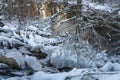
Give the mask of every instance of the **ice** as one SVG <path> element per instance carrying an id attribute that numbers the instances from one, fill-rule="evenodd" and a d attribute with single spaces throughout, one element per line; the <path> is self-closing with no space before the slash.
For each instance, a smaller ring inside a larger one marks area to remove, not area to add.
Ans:
<path id="1" fill-rule="evenodd" d="M 25 61 L 30 68 L 35 71 L 38 71 L 42 69 L 42 66 L 36 58 L 37 57 L 34 57 L 26 55 L 25 57 Z"/>

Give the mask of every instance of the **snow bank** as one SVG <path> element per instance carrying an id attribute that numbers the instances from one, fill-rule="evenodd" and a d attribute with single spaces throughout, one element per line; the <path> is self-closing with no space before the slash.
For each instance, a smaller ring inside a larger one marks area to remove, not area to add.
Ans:
<path id="1" fill-rule="evenodd" d="M 109 75 L 101 75 L 99 76 L 99 80 L 120 80 L 120 74 L 115 74 L 111 75 L 107 74 Z"/>
<path id="2" fill-rule="evenodd" d="M 39 72 L 34 73 L 34 75 L 32 76 L 31 80 L 66 80 L 67 78 L 69 78 L 69 77 L 72 78 L 72 76 L 81 76 L 88 71 L 83 69 L 73 69 L 72 71 L 69 72 L 62 72 L 63 73 L 49 74 L 49 73 L 45 73 L 40 71 Z M 82 80 L 80 79 L 81 77 L 78 80 Z M 74 79 L 75 80 L 75 79 Z M 77 79 L 76 80 L 77 80 Z"/>
<path id="3" fill-rule="evenodd" d="M 9 78 L 4 80 L 120 80 L 120 73 L 118 72 L 119 73 L 113 72 L 115 73 L 107 72 L 103 73 L 105 72 L 101 72 L 97 69 L 87 69 L 89 68 L 83 69 L 75 69 L 77 68 L 73 69 L 73 70 L 68 72 L 54 73 L 48 73 L 40 71 L 36 72 L 31 76 L 17 77 Z"/>
<path id="4" fill-rule="evenodd" d="M 115 71 L 120 71 L 120 64 L 116 63 L 108 62 L 101 68 L 101 70 L 106 72 Z"/>
<path id="5" fill-rule="evenodd" d="M 107 73 L 102 72 L 98 72 L 100 71 L 96 69 L 73 69 L 72 71 L 68 72 L 64 72 L 52 74 L 47 73 L 39 71 L 39 72 L 34 73 L 32 77 L 31 76 L 31 80 L 120 80 L 120 74 L 118 73 L 111 73 L 107 72 L 109 73 L 105 72 Z"/>

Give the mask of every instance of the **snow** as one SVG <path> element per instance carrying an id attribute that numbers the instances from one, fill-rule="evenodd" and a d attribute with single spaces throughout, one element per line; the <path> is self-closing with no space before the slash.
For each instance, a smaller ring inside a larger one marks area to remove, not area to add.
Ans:
<path id="1" fill-rule="evenodd" d="M 94 80 L 98 79 L 96 80 L 120 80 L 120 73 L 115 73 L 117 72 L 111 73 L 107 72 L 109 73 L 100 72 L 96 69 L 87 69 L 89 68 L 85 69 L 78 69 L 74 68 L 74 69 L 68 72 L 54 73 L 47 73 L 40 71 L 36 72 L 31 76 L 18 77 L 14 77 L 6 79 L 2 79 L 5 80 L 68 80 L 66 79 L 73 80 L 84 80 L 82 79 L 88 80 L 89 79 Z"/>
<path id="2" fill-rule="evenodd" d="M 90 80 L 96 80 L 91 78 L 95 77 L 96 79 L 97 80 L 120 80 L 120 56 L 114 56 L 112 57 L 108 56 L 105 50 L 98 53 L 93 50 L 93 52 L 91 46 L 81 41 L 81 46 L 79 47 L 83 48 L 77 51 L 81 54 L 77 55 L 76 53 L 74 48 L 73 50 L 73 43 L 53 45 L 51 44 L 62 42 L 62 38 L 58 37 L 51 33 L 50 29 L 49 31 L 50 26 L 45 24 L 47 24 L 47 22 L 46 21 L 42 22 L 42 21 L 35 25 L 29 24 L 27 24 L 21 31 L 20 29 L 20 34 L 18 34 L 15 32 L 18 28 L 17 21 L 13 21 L 9 22 L 5 21 L 4 20 L 5 26 L 0 29 L 8 30 L 11 32 L 8 34 L 6 33 L 0 34 L 0 43 L 2 43 L 2 45 L 6 47 L 9 43 L 11 45 L 9 46 L 14 46 L 16 44 L 22 45 L 22 47 L 10 49 L 4 48 L 4 49 L 0 49 L 0 55 L 4 55 L 8 58 L 12 58 L 16 60 L 17 64 L 23 69 L 27 66 L 24 64 L 26 64 L 35 72 L 33 75 L 20 77 L 13 77 L 6 79 L 1 79 L 4 80 L 68 80 L 65 78 L 68 78 L 70 80 L 84 80 L 81 78 L 85 77 L 87 78 L 86 80 L 92 79 Z M 35 57 L 27 55 L 29 54 L 33 54 L 30 52 L 31 51 L 35 49 L 38 48 L 42 51 L 46 53 L 50 56 L 50 59 L 47 59 L 41 60 L 41 62 Z M 106 4 L 104 5 L 100 5 L 93 3 L 89 3 L 89 5 L 93 8 L 107 11 L 111 12 L 112 10 L 110 6 Z M 58 72 L 60 71 L 56 68 L 63 68 L 66 67 L 75 68 L 71 71 L 65 72 Z M 52 67 L 46 66 L 48 60 L 52 63 L 53 66 Z M 8 66 L 7 65 L 2 63 L 0 63 L 0 68 L 4 68 Z M 68 2 L 71 4 L 76 4 L 73 2 Z M 120 11 L 118 13 L 120 16 Z M 29 52 L 29 49 L 30 47 L 30 51 Z M 30 21 L 33 22 L 35 21 Z M 67 47 L 69 48 L 64 48 Z M 0 47 L 1 48 L 1 44 Z"/>
<path id="3" fill-rule="evenodd" d="M 85 69 L 74 69 L 71 71 L 67 72 L 51 73 L 43 72 L 42 70 L 42 66 L 38 60 L 34 57 L 26 55 L 25 56 L 24 58 L 22 55 L 22 50 L 23 50 L 27 51 L 24 53 L 30 53 L 23 48 L 20 48 L 19 51 L 15 49 L 9 50 L 4 50 L 8 52 L 7 53 L 6 56 L 14 58 L 21 68 L 23 68 L 25 67 L 25 63 L 26 61 L 26 63 L 32 70 L 37 71 L 37 72 L 27 78 L 26 76 L 22 77 L 16 77 L 5 79 L 6 80 L 65 80 L 67 78 L 72 78 L 69 80 L 82 80 L 83 76 L 84 78 L 84 74 L 86 75 L 90 73 L 90 74 L 93 73 L 97 74 L 104 72 L 117 72 L 119 73 L 109 75 L 109 73 L 106 75 L 101 75 L 98 77 L 97 75 L 97 77 L 93 75 L 86 77 L 89 79 L 94 76 L 94 77 L 99 79 L 100 80 L 120 80 L 120 73 L 119 75 L 120 68 L 120 64 L 118 63 L 107 62 L 108 59 L 109 61 L 107 54 L 106 56 L 105 51 L 103 51 L 95 56 L 95 62 L 88 63 L 89 60 L 85 60 L 87 59 L 84 57 L 80 57 L 77 61 L 76 55 L 69 55 L 69 52 L 65 52 L 68 53 L 67 56 L 65 54 L 59 54 L 60 50 L 61 52 L 63 51 L 59 49 L 62 48 L 60 47 L 61 46 L 55 48 L 52 46 L 48 44 L 57 41 L 53 38 L 51 39 L 42 37 L 42 36 L 30 34 L 29 39 L 25 41 L 27 42 L 28 40 L 28 44 L 32 47 L 36 47 L 34 46 L 40 47 L 44 47 L 44 50 L 47 51 L 48 49 L 50 50 L 54 48 L 55 50 L 52 50 L 56 52 L 54 52 L 51 57 L 51 61 L 55 67 L 59 68 L 60 67 L 76 67 L 79 59 L 79 64 L 86 65 L 82 67 Z M 98 72 L 95 71 L 90 69 L 84 68 L 87 66 L 92 65 L 96 67 L 96 65 L 103 68 L 100 68 L 100 71 L 103 71 L 101 72 L 100 73 L 98 68 L 97 70 Z M 44 45 L 46 43 L 50 46 L 44 46 Z M 1 52 L 5 52 L 3 51 L 1 50 Z M 63 53 L 65 53 L 64 51 Z M 23 60 L 25 59 L 25 61 Z"/>
<path id="4" fill-rule="evenodd" d="M 112 63 L 110 62 L 106 63 L 101 69 L 103 71 L 107 71 L 105 72 L 111 71 L 112 67 Z"/>
<path id="5" fill-rule="evenodd" d="M 36 58 L 37 57 L 34 57 L 26 55 L 25 57 L 25 61 L 26 63 L 32 70 L 37 71 L 41 70 L 42 68 L 42 66 Z"/>
<path id="6" fill-rule="evenodd" d="M 74 76 L 81 75 L 87 72 L 85 71 L 87 70 L 81 69 L 73 69 L 73 70 L 69 72 L 65 72 L 53 74 L 45 73 L 40 71 L 35 73 L 34 74 L 31 79 L 32 80 L 57 80 L 55 79 L 60 80 L 64 80 L 68 77 Z M 79 77 L 79 79 L 80 79 L 80 78 Z"/>
<path id="7" fill-rule="evenodd" d="M 34 80 L 57 80 L 55 79 L 60 80 L 64 80 L 67 74 L 65 73 L 52 74 L 47 74 L 43 72 L 38 72 L 34 74 L 31 79 Z"/>
<path id="8" fill-rule="evenodd" d="M 4 80 L 30 80 L 29 77 L 25 76 L 23 77 L 13 77 L 6 79 L 1 79 Z"/>
<path id="9" fill-rule="evenodd" d="M 93 73 L 95 72 L 94 69 L 73 69 L 72 71 L 68 72 L 64 72 L 53 74 L 51 74 L 39 71 L 39 72 L 34 73 L 34 74 L 31 79 L 32 80 L 57 80 L 55 79 L 60 80 L 67 80 L 65 79 L 74 80 L 81 80 L 85 78 L 87 79 L 85 80 L 92 78 L 93 77 L 99 80 L 120 80 L 120 76 L 119 78 L 120 74 L 118 73 L 112 73 L 114 75 L 110 75 L 111 73 L 106 73 L 106 75 L 101 75 L 105 73 L 99 72 L 95 74 Z M 94 74 L 90 76 L 89 74 Z M 87 77 L 84 76 L 85 74 L 86 76 Z"/>
<path id="10" fill-rule="evenodd" d="M 111 12 L 112 10 L 112 8 L 108 5 L 107 4 L 101 5 L 99 3 L 99 5 L 95 3 L 89 3 L 90 7 L 101 10 L 106 11 L 107 11 Z"/>
<path id="11" fill-rule="evenodd" d="M 21 52 L 23 54 L 31 54 L 31 52 L 24 47 L 19 47 L 19 52 Z"/>
<path id="12" fill-rule="evenodd" d="M 25 64 L 24 57 L 22 54 L 23 53 L 21 53 L 17 50 L 16 49 L 12 49 L 12 50 L 7 49 L 5 50 L 6 52 L 5 56 L 8 58 L 12 58 L 15 59 L 20 68 L 24 69 L 25 68 Z"/>
<path id="13" fill-rule="evenodd" d="M 66 56 L 63 54 L 62 53 L 60 54 L 56 52 L 57 53 L 52 54 L 51 58 L 51 62 L 54 66 L 58 68 L 69 67 L 73 67 L 77 66 L 77 59 L 75 55 L 70 55 Z"/>
<path id="14" fill-rule="evenodd" d="M 77 0 L 72 0 L 67 2 L 70 4 L 77 4 Z"/>
<path id="15" fill-rule="evenodd" d="M 120 15 L 120 11 L 118 11 L 118 15 Z"/>
<path id="16" fill-rule="evenodd" d="M 110 71 L 120 71 L 120 64 L 116 63 L 108 62 L 100 69 L 103 71 L 109 72 Z"/>
<path id="17" fill-rule="evenodd" d="M 18 29 L 18 25 L 19 26 L 17 21 L 15 20 L 16 21 L 11 20 L 9 23 L 5 21 L 2 22 L 5 23 L 5 24 L 6 25 L 1 28 L 5 30 L 9 30 L 13 31 Z"/>
<path id="18" fill-rule="evenodd" d="M 120 80 L 120 74 L 112 74 L 114 75 L 109 75 L 99 76 L 99 79 L 102 80 Z"/>
<path id="19" fill-rule="evenodd" d="M 5 53 L 3 49 L 0 49 L 0 55 L 4 55 L 4 53 Z"/>
<path id="20" fill-rule="evenodd" d="M 0 64 L 0 69 L 9 68 L 9 66 L 7 64 L 1 63 Z"/>
<path id="21" fill-rule="evenodd" d="M 3 46 L 7 46 L 10 45 L 11 47 L 15 45 L 15 44 L 22 45 L 26 45 L 24 43 L 14 38 L 10 38 L 9 36 L 11 35 L 7 36 L 4 36 L 6 35 L 2 36 L 1 34 L 0 39 L 0 44 L 1 42 Z"/>

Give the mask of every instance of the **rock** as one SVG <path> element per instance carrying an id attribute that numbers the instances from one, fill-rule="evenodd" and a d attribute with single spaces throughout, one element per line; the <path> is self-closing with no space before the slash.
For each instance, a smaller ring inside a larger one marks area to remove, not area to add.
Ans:
<path id="1" fill-rule="evenodd" d="M 4 25 L 4 23 L 0 22 L 0 27 L 3 27 Z"/>
<path id="2" fill-rule="evenodd" d="M 60 10 L 61 10 L 61 6 L 59 6 L 56 2 L 50 1 L 44 1 L 41 8 L 41 16 L 44 18 L 51 16 L 56 13 Z M 63 7 L 65 6 L 63 5 L 62 5 Z"/>
<path id="3" fill-rule="evenodd" d="M 64 67 L 62 68 L 58 68 L 59 71 L 62 72 L 66 71 L 67 72 L 72 70 L 72 68 L 68 67 Z"/>
<path id="4" fill-rule="evenodd" d="M 47 54 L 42 52 L 39 48 L 36 48 L 30 52 L 33 53 L 29 55 L 34 56 L 38 58 L 39 59 L 43 59 L 47 57 Z"/>
<path id="5" fill-rule="evenodd" d="M 8 65 L 12 68 L 19 69 L 19 67 L 16 61 L 12 58 L 8 58 L 4 56 L 0 56 L 0 62 L 3 63 L 7 64 Z"/>

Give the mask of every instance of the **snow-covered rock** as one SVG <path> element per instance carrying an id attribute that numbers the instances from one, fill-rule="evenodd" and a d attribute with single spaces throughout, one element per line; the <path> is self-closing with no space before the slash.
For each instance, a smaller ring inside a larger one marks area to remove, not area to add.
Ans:
<path id="1" fill-rule="evenodd" d="M 111 71 L 112 67 L 112 63 L 110 62 L 106 63 L 101 69 L 101 70 L 106 72 Z"/>
<path id="2" fill-rule="evenodd" d="M 101 70 L 106 72 L 113 71 L 120 71 L 120 64 L 116 63 L 108 62 L 101 68 Z"/>
<path id="3" fill-rule="evenodd" d="M 30 68 L 35 71 L 38 71 L 42 69 L 42 66 L 36 58 L 37 57 L 34 57 L 26 55 L 25 57 L 25 61 Z"/>
<path id="4" fill-rule="evenodd" d="M 25 68 L 25 64 L 24 57 L 22 54 L 23 53 L 21 53 L 17 50 L 16 49 L 12 49 L 10 50 L 6 49 L 6 54 L 4 55 L 8 58 L 13 58 L 17 63 L 20 68 L 24 69 Z"/>
<path id="5" fill-rule="evenodd" d="M 0 69 L 7 68 L 8 68 L 10 67 L 6 64 L 2 63 L 0 63 Z"/>

